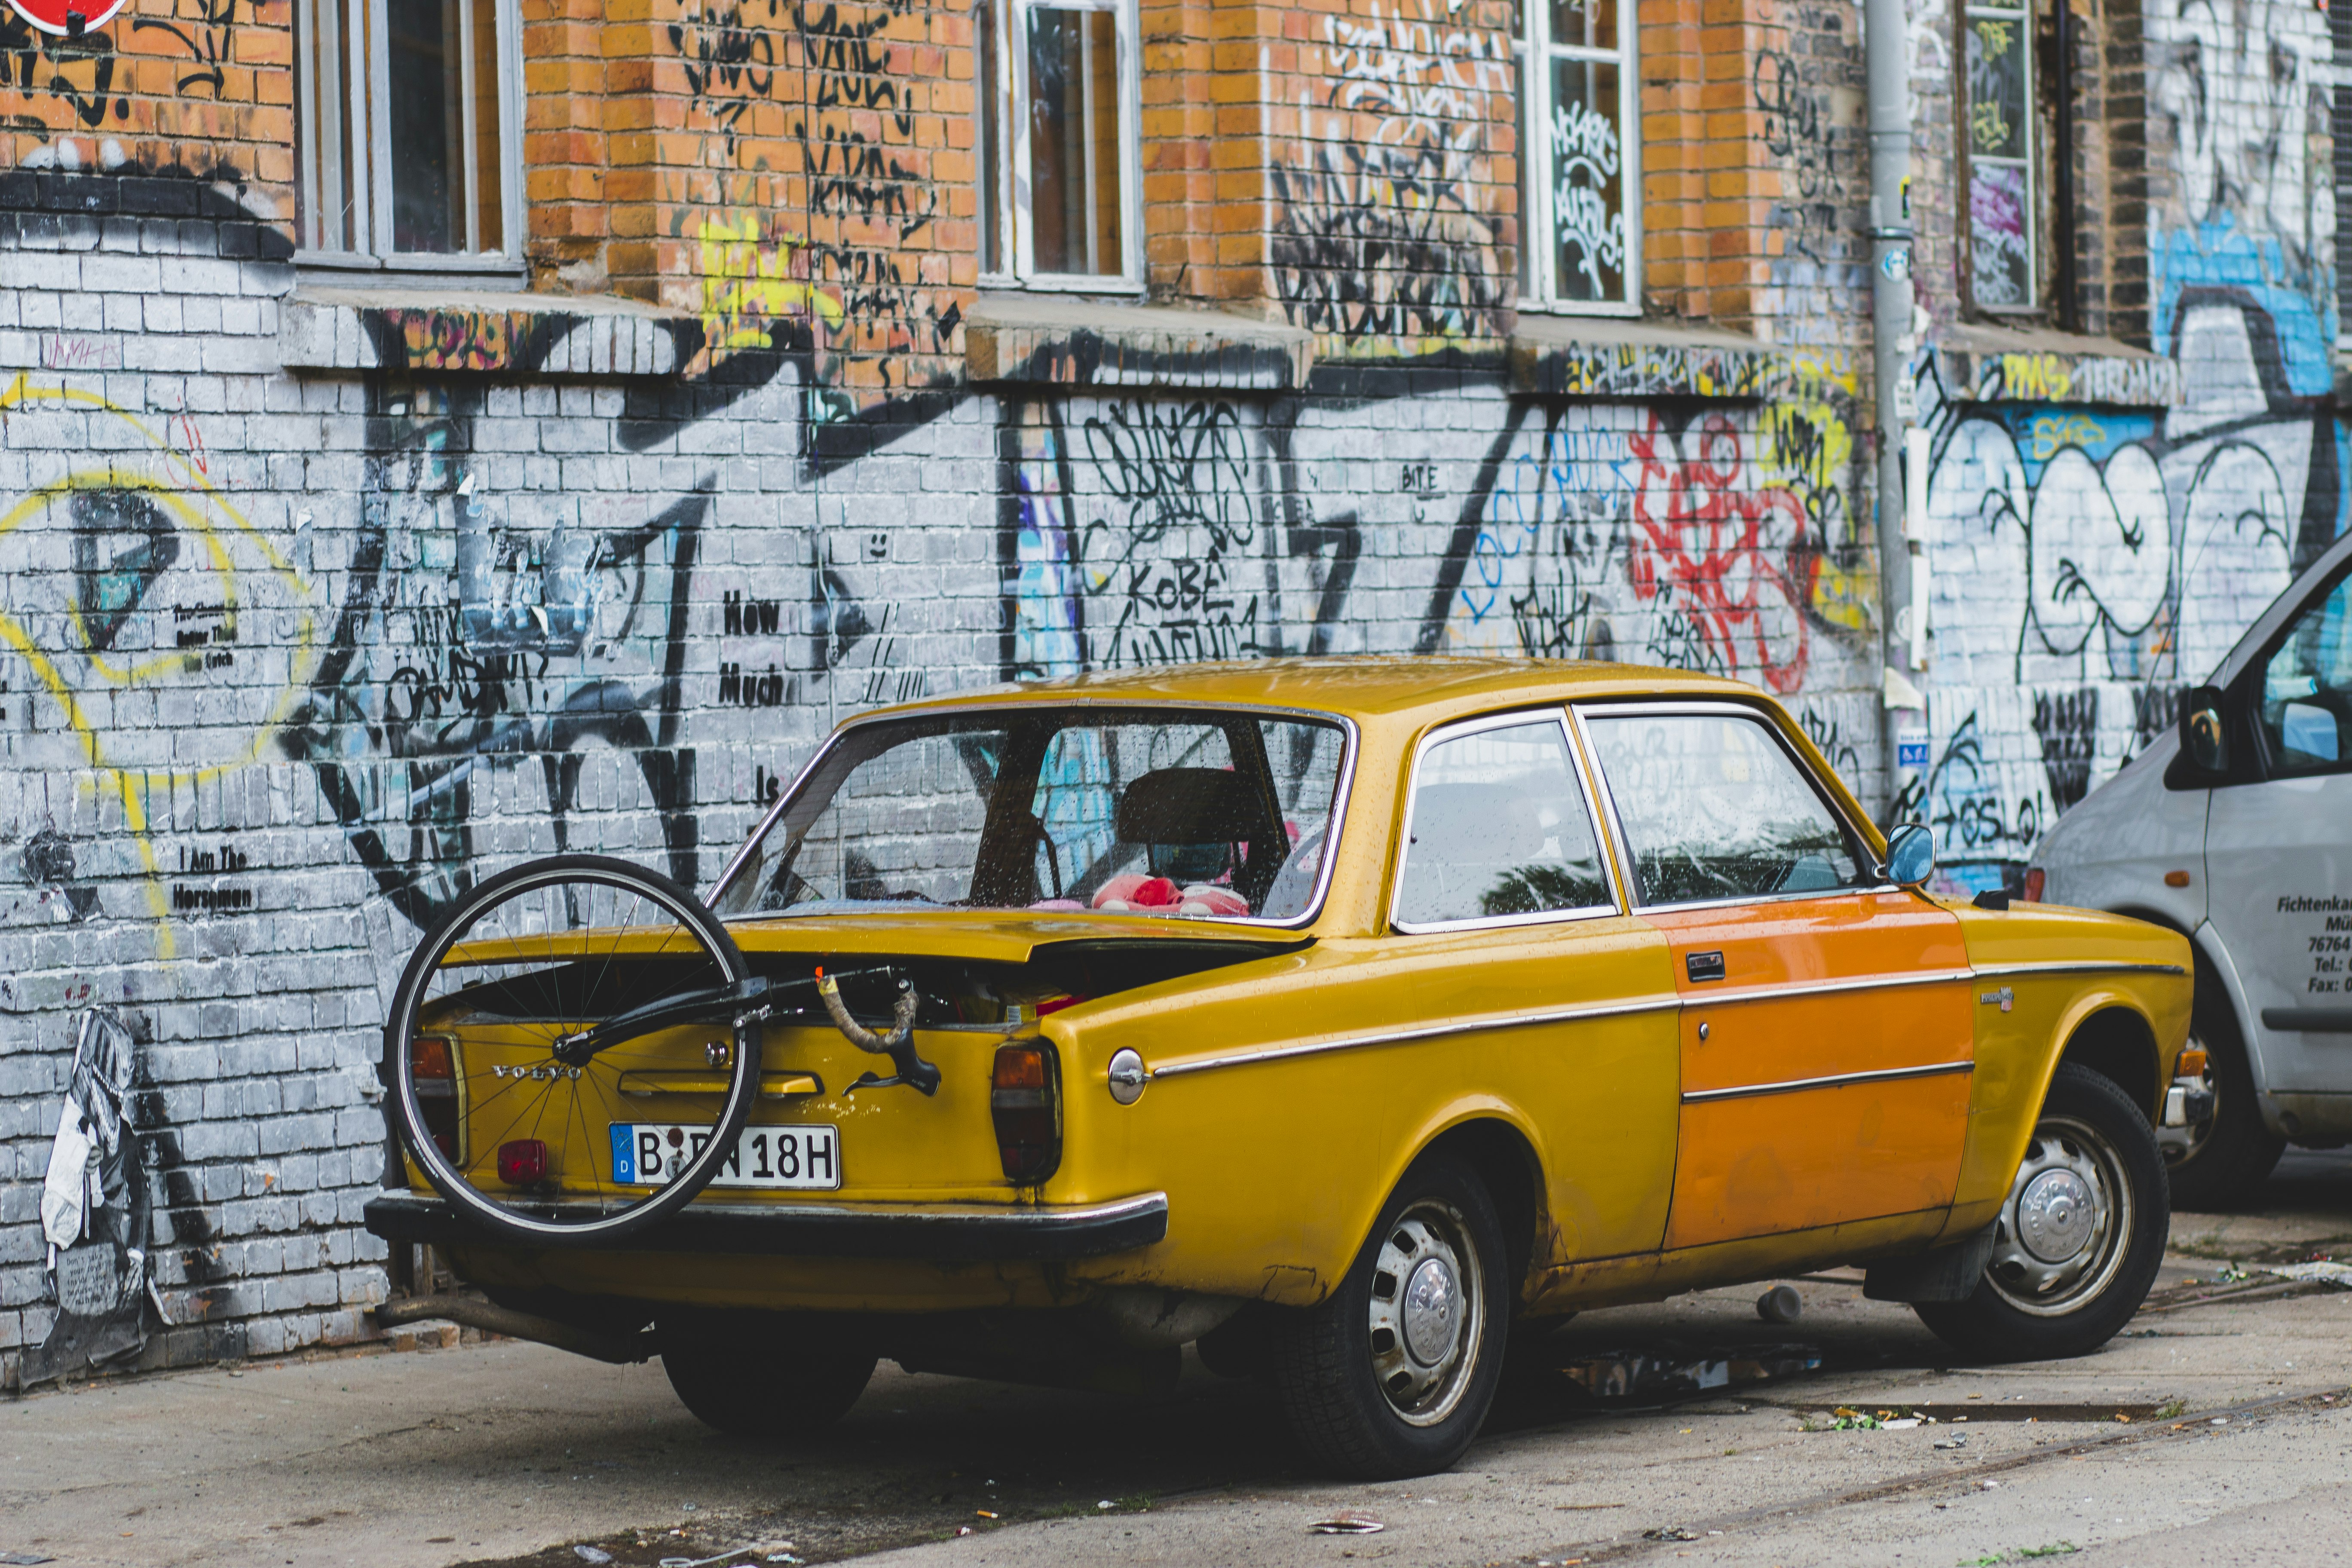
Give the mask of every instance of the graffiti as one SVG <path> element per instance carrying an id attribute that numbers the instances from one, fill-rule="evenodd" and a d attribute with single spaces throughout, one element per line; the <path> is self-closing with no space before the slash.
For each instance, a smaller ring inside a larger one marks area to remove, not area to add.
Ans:
<path id="1" fill-rule="evenodd" d="M 223 67 L 231 60 L 235 0 L 193 0 L 193 14 L 184 17 L 187 25 L 143 16 L 131 18 L 132 33 L 153 29 L 168 35 L 186 48 L 195 68 L 176 79 L 176 91 L 185 94 L 200 86 L 209 89 L 209 96 L 218 100 L 227 80 Z"/>
<path id="2" fill-rule="evenodd" d="M 35 28 L 11 7 L 0 7 L 0 89 L 11 89 L 27 106 L 44 100 L 64 110 L 69 123 L 56 128 L 38 116 L 11 116 L 11 129 L 29 131 L 40 136 L 51 129 L 70 129 L 75 125 L 95 132 L 110 118 L 120 123 L 130 120 L 129 99 L 115 92 L 117 56 L 110 38 L 102 30 L 63 38 Z M 71 168 L 71 143 L 61 143 L 63 162 Z"/>
<path id="3" fill-rule="evenodd" d="M 1625 264 L 1625 216 L 1621 206 L 1612 205 L 1608 189 L 1619 176 L 1622 161 L 1617 127 L 1611 116 L 1587 104 L 1557 107 L 1550 130 L 1555 183 L 1553 220 L 1555 236 L 1564 262 L 1571 252 L 1579 258 L 1572 270 L 1583 273 L 1584 286 L 1576 291 L 1580 297 L 1603 299 L 1615 292 L 1615 279 L 1602 275 L 1622 273 Z"/>
<path id="4" fill-rule="evenodd" d="M 479 393 L 383 389 L 367 434 L 371 451 L 341 610 L 301 703 L 279 732 L 286 755 L 310 763 L 322 796 L 382 894 L 403 916 L 422 926 L 473 882 L 475 797 L 528 768 L 539 774 L 553 849 L 570 847 L 587 751 L 612 751 L 635 770 L 661 821 L 673 874 L 691 883 L 697 874 L 693 751 L 678 746 L 689 583 L 708 490 L 683 497 L 641 525 L 588 529 L 562 513 L 527 521 L 521 497 L 483 497 L 468 460 Z"/>
<path id="5" fill-rule="evenodd" d="M 843 326 L 845 312 L 838 300 L 795 276 L 793 245 L 782 238 L 763 239 L 761 217 L 748 212 L 734 220 L 720 213 L 702 216 L 699 237 L 702 310 L 707 368 L 736 350 L 771 347 L 780 321 L 804 321 L 814 316 L 834 330 Z"/>
<path id="6" fill-rule="evenodd" d="M 681 58 L 689 97 L 696 109 L 719 131 L 727 161 L 731 164 L 742 133 L 741 121 L 757 100 L 771 97 L 776 74 L 776 50 L 773 34 L 760 26 L 746 25 L 744 4 L 710 6 L 690 4 L 679 21 L 669 24 L 667 30 L 672 50 Z M 776 20 L 777 0 L 766 0 L 768 22 Z"/>
<path id="7" fill-rule="evenodd" d="M 147 1255 L 152 1202 L 147 1154 L 131 1118 L 137 1045 L 112 1008 L 94 1006 L 82 1013 L 39 1199 L 40 1227 L 46 1248 L 45 1285 L 58 1313 L 44 1342 L 26 1354 L 19 1383 L 26 1386 L 132 1352 L 144 1343 L 152 1281 Z"/>
<path id="8" fill-rule="evenodd" d="M 809 280 L 837 300 L 837 310 L 823 314 L 815 374 L 825 390 L 814 402 L 820 418 L 853 416 L 861 406 L 921 387 L 949 385 L 959 369 L 950 360 L 960 313 L 950 292 L 924 277 L 922 247 L 942 209 L 941 192 L 908 157 L 914 136 L 914 114 L 937 88 L 913 79 L 910 61 L 881 38 L 894 21 L 913 12 L 912 0 L 887 0 L 864 5 L 795 0 L 792 16 L 809 69 L 808 98 L 794 126 L 807 182 L 810 234 L 836 237 L 810 246 Z"/>
<path id="9" fill-rule="evenodd" d="M 1832 196 L 1835 175 L 1834 147 L 1827 106 L 1821 96 L 1802 83 L 1793 58 L 1782 51 L 1766 50 L 1758 53 L 1751 78 L 1755 103 L 1762 117 L 1760 133 L 1767 148 L 1793 173 L 1796 195 L 1804 203 L 1821 202 Z"/>
<path id="10" fill-rule="evenodd" d="M 1333 80 L 1321 102 L 1300 105 L 1306 142 L 1271 171 L 1277 215 L 1269 254 L 1289 321 L 1369 353 L 1411 355 L 1466 337 L 1499 336 L 1511 289 L 1486 205 L 1496 188 L 1486 169 L 1486 122 L 1508 117 L 1509 51 L 1501 35 L 1438 21 L 1433 0 L 1404 0 L 1397 14 L 1368 21 L 1327 16 L 1323 48 Z"/>

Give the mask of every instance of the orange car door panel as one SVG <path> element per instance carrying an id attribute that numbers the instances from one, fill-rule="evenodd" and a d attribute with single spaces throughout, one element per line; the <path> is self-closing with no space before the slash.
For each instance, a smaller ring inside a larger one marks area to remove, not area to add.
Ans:
<path id="1" fill-rule="evenodd" d="M 1931 1208 L 1951 1201 L 1966 1129 L 1972 1044 L 1966 960 L 1956 920 L 1906 893 L 1865 892 L 1720 909 L 1661 911 L 1649 919 L 1668 936 L 1685 1006 L 1681 1022 L 1682 1109 L 1675 1187 L 1666 1245 L 1678 1247 Z M 1689 956 L 1720 952 L 1724 979 L 1691 981 Z"/>

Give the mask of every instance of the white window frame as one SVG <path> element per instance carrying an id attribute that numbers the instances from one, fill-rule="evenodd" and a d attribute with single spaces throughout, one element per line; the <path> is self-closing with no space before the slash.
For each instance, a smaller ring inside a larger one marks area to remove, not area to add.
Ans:
<path id="1" fill-rule="evenodd" d="M 379 151 L 391 143 L 389 48 L 368 42 L 388 38 L 387 0 L 352 0 L 352 10 L 365 18 L 365 36 L 341 37 L 344 7 L 335 0 L 296 0 L 298 168 L 302 197 L 297 263 L 324 267 L 440 272 L 521 271 L 523 209 L 521 143 L 522 68 L 519 0 L 459 0 L 461 37 L 471 39 L 478 6 L 492 6 L 500 79 L 500 226 L 505 245 L 495 251 L 480 247 L 478 204 L 471 195 L 476 171 L 470 155 L 460 161 L 467 185 L 467 249 L 452 252 L 399 252 L 387 249 L 393 230 L 393 181 Z M 365 83 L 365 99 L 352 118 L 367 127 L 368 144 L 355 159 L 345 160 L 340 116 L 321 103 L 321 86 L 310 66 L 312 38 L 342 58 L 342 83 Z M 477 144 L 477 63 L 471 48 L 461 52 L 462 139 L 468 153 Z M 334 232 L 350 195 L 353 195 L 351 247 L 323 243 Z M 347 168 L 357 192 L 344 190 Z"/>
<path id="2" fill-rule="evenodd" d="M 1637 33 L 1631 0 L 1620 0 L 1617 20 L 1619 42 L 1612 49 L 1554 44 L 1550 37 L 1551 9 L 1549 0 L 1519 0 L 1525 25 L 1512 45 L 1518 62 L 1522 100 L 1523 192 L 1528 251 L 1521 309 L 1575 315 L 1637 317 L 1641 314 L 1643 201 Z M 1619 114 L 1625 232 L 1625 298 L 1618 301 L 1562 299 L 1559 292 L 1552 138 L 1552 62 L 1555 58 L 1614 65 L 1619 72 Z"/>
<path id="3" fill-rule="evenodd" d="M 986 7 L 987 26 L 992 27 L 997 81 L 983 88 L 983 132 L 995 154 L 995 189 L 982 189 L 984 218 L 996 227 L 999 256 L 1011 260 L 1011 270 L 982 274 L 982 286 L 1061 291 L 1139 293 L 1143 291 L 1139 0 L 995 0 Z M 1030 124 L 1027 36 L 1031 13 L 1039 8 L 1111 13 L 1118 52 L 1118 118 L 1121 174 L 1121 255 L 1118 270 L 1096 274 L 1040 272 L 1035 265 L 1029 179 Z"/>

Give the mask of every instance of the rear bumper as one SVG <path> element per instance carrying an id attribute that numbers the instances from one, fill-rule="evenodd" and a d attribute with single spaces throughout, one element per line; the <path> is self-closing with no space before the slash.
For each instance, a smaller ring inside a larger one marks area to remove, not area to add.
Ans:
<path id="1" fill-rule="evenodd" d="M 1154 1193 L 1095 1205 L 1026 1208 L 969 1205 L 752 1205 L 697 1202 L 639 1234 L 593 1244 L 595 1251 L 969 1261 L 1058 1261 L 1111 1255 L 1156 1244 L 1168 1234 L 1167 1195 Z M 386 1191 L 369 1201 L 363 1215 L 368 1231 L 390 1242 L 540 1251 L 545 1245 L 509 1239 L 487 1231 L 436 1195 Z"/>

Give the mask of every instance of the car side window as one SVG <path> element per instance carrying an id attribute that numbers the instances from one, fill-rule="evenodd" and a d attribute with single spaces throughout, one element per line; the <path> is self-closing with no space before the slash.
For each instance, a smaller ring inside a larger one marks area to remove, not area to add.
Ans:
<path id="1" fill-rule="evenodd" d="M 1587 730 L 1628 848 L 1639 902 L 1651 905 L 1832 891 L 1862 882 L 1861 867 L 1846 831 L 1761 721 L 1742 715 L 1680 712 L 1613 715 L 1596 710 L 1586 713 Z"/>
<path id="2" fill-rule="evenodd" d="M 2336 582 L 2332 591 L 2307 605 L 2289 626 L 2285 637 L 2264 668 L 2258 718 L 2273 775 L 2341 771 L 2352 763 L 2352 576 Z"/>
<path id="3" fill-rule="evenodd" d="M 1558 719 L 1479 729 L 1440 738 L 1423 751 L 1414 775 L 1393 920 L 1403 929 L 1612 907 L 1591 814 L 1573 763 L 1564 726 Z"/>

